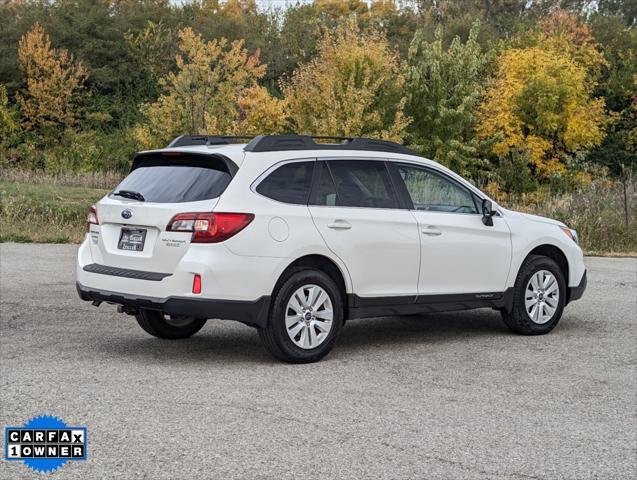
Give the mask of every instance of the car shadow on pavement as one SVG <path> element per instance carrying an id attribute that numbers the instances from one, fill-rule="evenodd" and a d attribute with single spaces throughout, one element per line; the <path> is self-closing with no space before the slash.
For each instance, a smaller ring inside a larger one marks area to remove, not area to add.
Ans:
<path id="1" fill-rule="evenodd" d="M 220 361 L 228 363 L 240 362 L 247 363 L 256 363 L 267 362 L 270 358 L 266 351 L 261 347 L 257 333 L 253 328 L 238 326 L 229 331 L 221 325 L 211 328 L 204 327 L 202 331 L 190 338 L 178 340 L 163 340 L 147 336 L 133 335 L 123 335 L 100 344 L 99 348 L 102 353 L 108 356 L 121 357 L 127 357 L 135 361 L 169 362 L 173 363 L 177 362 L 182 364 Z M 208 323 L 216 321 L 211 319 Z"/>
<path id="2" fill-rule="evenodd" d="M 338 341 L 339 349 L 357 348 L 366 344 L 396 345 L 417 342 L 434 342 L 438 343 L 480 336 L 497 336 L 509 334 L 498 313 L 489 309 L 470 311 L 435 313 L 397 317 L 388 317 L 352 320 L 347 322 Z"/>
<path id="3" fill-rule="evenodd" d="M 367 346 L 386 349 L 395 349 L 415 343 L 440 343 L 486 336 L 510 335 L 498 314 L 491 310 L 471 311 L 352 320 L 346 323 L 337 342 L 336 349 L 341 353 L 363 349 Z M 210 320 L 204 329 L 196 335 L 188 339 L 175 341 L 151 338 L 137 333 L 131 335 L 127 328 L 123 333 L 99 344 L 99 350 L 107 356 L 127 357 L 140 360 L 180 362 L 212 362 L 219 361 L 229 363 L 239 362 L 252 363 L 276 362 L 266 352 L 260 344 L 256 330 L 234 323 L 218 320 Z"/>

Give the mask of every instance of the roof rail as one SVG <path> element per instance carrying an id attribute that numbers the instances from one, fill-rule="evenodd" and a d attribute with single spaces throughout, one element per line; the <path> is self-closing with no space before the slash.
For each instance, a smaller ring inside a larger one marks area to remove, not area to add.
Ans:
<path id="1" fill-rule="evenodd" d="M 352 137 L 311 136 L 303 135 L 263 135 L 254 137 L 246 146 L 244 150 L 250 152 L 268 152 L 290 150 L 351 150 L 378 151 L 414 155 L 418 155 L 416 152 L 407 147 L 391 141 L 376 139 Z M 320 140 L 331 140 L 336 141 L 331 143 L 324 143 Z"/>
<path id="2" fill-rule="evenodd" d="M 222 145 L 226 144 L 239 143 L 243 140 L 249 141 L 255 137 L 253 136 L 230 136 L 208 135 L 181 135 L 172 140 L 166 148 L 189 146 L 206 145 Z"/>

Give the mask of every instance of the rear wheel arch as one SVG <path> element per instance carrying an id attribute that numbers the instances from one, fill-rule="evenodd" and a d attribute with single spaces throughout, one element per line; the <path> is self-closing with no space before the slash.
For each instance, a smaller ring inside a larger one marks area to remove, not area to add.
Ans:
<path id="1" fill-rule="evenodd" d="M 347 286 L 345 274 L 338 265 L 331 258 L 318 254 L 312 254 L 303 256 L 295 260 L 286 267 L 279 277 L 272 291 L 272 298 L 284 282 L 294 273 L 304 269 L 313 269 L 321 271 L 328 275 L 337 285 L 342 296 L 343 303 L 347 311 Z"/>

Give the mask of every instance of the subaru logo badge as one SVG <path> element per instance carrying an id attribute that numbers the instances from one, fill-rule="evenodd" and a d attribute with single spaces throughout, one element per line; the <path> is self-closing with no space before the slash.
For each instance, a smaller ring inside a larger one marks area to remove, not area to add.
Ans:
<path id="1" fill-rule="evenodd" d="M 132 216 L 132 212 L 128 209 L 126 209 L 121 212 L 121 216 L 125 219 L 130 219 Z"/>

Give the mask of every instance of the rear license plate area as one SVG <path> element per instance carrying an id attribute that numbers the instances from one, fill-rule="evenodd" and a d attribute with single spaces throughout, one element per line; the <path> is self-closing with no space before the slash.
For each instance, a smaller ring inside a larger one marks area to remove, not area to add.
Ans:
<path id="1" fill-rule="evenodd" d="M 143 251 L 147 229 L 135 229 L 123 228 L 122 227 L 118 244 L 118 249 L 130 251 Z"/>

